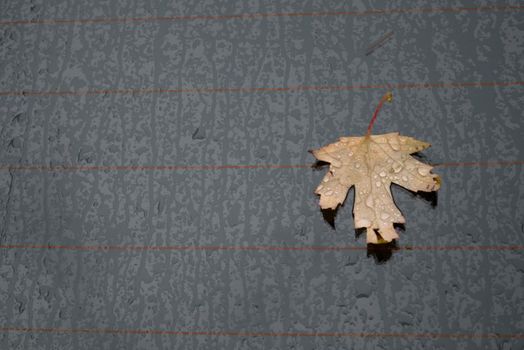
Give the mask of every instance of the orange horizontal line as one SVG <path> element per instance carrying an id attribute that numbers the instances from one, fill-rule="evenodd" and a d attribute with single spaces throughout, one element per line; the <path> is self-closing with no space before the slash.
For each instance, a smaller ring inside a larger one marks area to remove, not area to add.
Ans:
<path id="1" fill-rule="evenodd" d="M 524 339 L 524 333 L 508 333 L 504 334 L 500 333 L 407 333 L 393 332 L 389 333 L 375 332 L 258 332 L 236 331 L 221 331 L 199 330 L 186 331 L 180 330 L 140 329 L 93 328 L 34 328 L 2 327 L 0 332 L 7 333 L 50 333 L 73 334 L 103 334 L 126 335 L 134 334 L 139 335 L 160 335 L 183 336 L 200 336 L 223 337 L 325 337 L 370 338 L 414 338 L 437 339 Z"/>
<path id="2" fill-rule="evenodd" d="M 293 165 L 260 164 L 258 165 L 224 165 L 180 166 L 174 165 L 142 166 L 138 165 L 118 166 L 91 166 L 59 165 L 54 166 L 38 165 L 4 165 L 0 166 L 0 170 L 21 171 L 145 171 L 149 170 L 168 171 L 183 171 L 206 170 L 246 169 L 282 169 L 305 168 L 311 167 L 313 164 Z"/>
<path id="3" fill-rule="evenodd" d="M 13 244 L 11 245 L 0 245 L 0 249 L 17 249 L 40 250 L 57 250 L 80 251 L 100 251 L 104 252 L 113 251 L 352 251 L 367 250 L 367 246 L 263 246 L 259 245 L 255 246 L 190 246 L 186 245 L 168 246 L 119 245 L 71 245 Z M 513 251 L 524 250 L 524 246 L 520 245 L 486 246 L 408 246 L 392 248 L 388 246 L 375 245 L 373 249 L 401 250 L 410 251 Z"/>
<path id="4" fill-rule="evenodd" d="M 262 164 L 258 165 L 214 165 L 192 166 L 178 166 L 174 165 L 145 166 L 93 166 L 70 166 L 66 165 L 48 166 L 42 165 L 16 166 L 0 166 L 0 170 L 25 171 L 141 171 L 148 170 L 171 171 L 213 170 L 238 169 L 281 169 L 304 168 L 311 167 L 311 164 L 297 165 L 283 165 Z"/>
<path id="5" fill-rule="evenodd" d="M 432 166 L 436 168 L 451 167 L 501 167 L 505 166 L 524 165 L 524 161 L 485 161 L 483 162 L 451 162 L 435 164 Z"/>
<path id="6" fill-rule="evenodd" d="M 105 166 L 90 165 L 54 165 L 50 166 L 46 165 L 0 165 L 0 171 L 47 171 L 51 172 L 96 171 L 186 171 L 240 169 L 301 169 L 313 167 L 313 164 L 296 164 L 292 165 L 278 164 L 257 164 L 247 165 L 204 165 L 200 166 L 196 165 L 190 166 L 164 165 L 117 165 L 113 166 L 109 165 Z M 436 168 L 457 167 L 498 167 L 524 165 L 524 161 L 488 161 L 486 162 L 455 162 L 443 163 L 432 165 Z"/>
<path id="7" fill-rule="evenodd" d="M 186 93 L 245 93 L 268 92 L 289 92 L 312 91 L 343 91 L 373 89 L 423 89 L 446 88 L 471 88 L 524 86 L 524 81 L 513 81 L 509 82 L 462 82 L 440 83 L 408 83 L 386 84 L 357 85 L 345 86 L 301 86 L 279 87 L 239 88 L 193 88 L 181 89 L 159 88 L 119 89 L 74 90 L 52 91 L 1 91 L 0 96 L 38 96 L 42 97 L 49 96 L 87 96 L 117 94 L 122 95 L 155 94 L 165 94 L 169 93 L 173 94 Z"/>
<path id="8" fill-rule="evenodd" d="M 400 14 L 447 13 L 480 12 L 508 11 L 515 12 L 522 11 L 524 6 L 510 5 L 493 5 L 489 6 L 463 7 L 425 8 L 407 8 L 385 9 L 373 9 L 361 11 L 340 11 L 318 12 L 252 13 L 225 15 L 215 15 L 161 16 L 132 17 L 98 18 L 72 19 L 60 19 L 0 20 L 0 25 L 54 25 L 77 24 L 97 24 L 126 23 L 156 22 L 161 21 L 185 21 L 208 20 L 231 20 L 254 19 L 278 17 L 321 17 L 344 16 L 362 16 L 377 15 Z"/>

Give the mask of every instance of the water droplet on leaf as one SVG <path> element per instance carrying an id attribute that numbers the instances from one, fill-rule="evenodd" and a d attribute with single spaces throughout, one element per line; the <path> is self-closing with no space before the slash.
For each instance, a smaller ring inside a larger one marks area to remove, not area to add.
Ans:
<path id="1" fill-rule="evenodd" d="M 394 163 L 392 167 L 394 172 L 397 173 L 399 173 L 402 169 L 403 167 L 401 163 Z"/>
<path id="2" fill-rule="evenodd" d="M 418 169 L 418 173 L 423 176 L 427 176 L 429 173 L 429 168 L 425 167 L 419 167 Z"/>

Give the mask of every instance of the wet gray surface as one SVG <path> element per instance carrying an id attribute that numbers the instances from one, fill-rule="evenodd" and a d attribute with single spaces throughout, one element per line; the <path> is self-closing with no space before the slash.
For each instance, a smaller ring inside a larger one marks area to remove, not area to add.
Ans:
<path id="1" fill-rule="evenodd" d="M 1 244 L 208 246 L 365 246 L 365 237 L 356 239 L 351 212 L 352 191 L 336 218 L 336 231 L 324 220 L 313 191 L 327 169 L 264 169 L 97 171 L 8 171 L 8 165 L 198 165 L 307 164 L 315 161 L 308 151 L 347 135 L 362 135 L 385 88 L 337 91 L 205 92 L 82 95 L 0 95 L 0 202 Z M 288 332 L 399 333 L 397 337 L 218 336 L 1 332 L 1 349 L 520 349 L 524 348 L 524 250 L 454 251 L 397 251 L 382 265 L 364 251 L 99 251 L 2 249 L 0 265 L 0 327 L 186 330 L 238 332 Z M 324 16 L 105 23 L 0 25 L 0 91 L 82 91 L 104 89 L 169 88 L 173 89 L 375 85 L 407 83 L 524 82 L 524 13 L 516 11 L 485 11 L 461 13 L 387 13 L 365 16 Z M 503 161 L 523 161 L 523 85 L 419 89 L 393 89 L 394 103 L 384 106 L 373 132 L 396 131 L 434 144 L 424 155 L 429 163 Z M 524 176 L 522 165 L 498 167 L 461 166 L 435 169 L 443 179 L 437 206 L 396 186 L 392 192 L 407 221 L 398 246 L 524 246 Z M 49 1 L 0 1 L 0 21 L 23 19 L 67 19 L 328 11 L 520 4 L 516 1 L 451 2 L 447 1 L 356 1 L 345 3 L 318 1 L 187 1 L 183 2 Z M 520 334 L 521 339 L 495 338 L 411 337 L 422 334 Z M 393 39 L 366 57 L 368 45 L 393 30 Z"/>

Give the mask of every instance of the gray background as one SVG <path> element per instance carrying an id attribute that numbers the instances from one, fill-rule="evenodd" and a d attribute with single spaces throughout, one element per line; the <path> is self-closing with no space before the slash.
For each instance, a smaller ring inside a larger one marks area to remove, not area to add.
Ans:
<path id="1" fill-rule="evenodd" d="M 355 238 L 351 211 L 353 194 L 338 212 L 335 231 L 324 221 L 313 191 L 327 169 L 248 169 L 153 171 L 8 171 L 6 166 L 18 164 L 140 165 L 309 164 L 315 160 L 306 150 L 319 147 L 346 135 L 362 135 L 385 88 L 344 91 L 315 91 L 117 94 L 73 96 L 0 95 L 0 214 L 1 244 L 116 245 L 176 245 L 365 246 L 365 237 Z M 524 332 L 524 266 L 522 250 L 459 251 L 396 251 L 388 262 L 379 264 L 364 251 L 157 251 L 138 252 L 2 249 L 0 264 L 0 327 L 192 330 L 247 332 L 334 332 L 476 334 Z M 268 18 L 61 24 L 0 24 L 0 92 L 151 88 L 232 88 L 458 82 L 520 82 L 524 80 L 524 13 L 515 10 L 453 13 L 388 13 L 365 16 L 273 17 Z M 470 88 L 394 89 L 394 102 L 383 107 L 373 133 L 397 131 L 434 144 L 424 154 L 427 162 L 521 161 L 524 157 L 522 121 L 524 101 L 523 86 Z M 443 179 L 437 206 L 396 186 L 393 190 L 396 202 L 408 220 L 398 246 L 495 246 L 524 244 L 524 177 L 522 165 L 499 167 L 453 167 L 436 169 Z M 523 339 L 473 339 L 393 337 L 263 337 L 1 332 L 1 349 L 411 349 L 523 349 Z M 65 19 L 331 11 L 515 4 L 519 1 L 294 1 L 288 0 L 240 1 L 52 1 L 1 0 L 0 20 Z M 391 41 L 367 57 L 366 46 L 389 31 L 396 33 Z"/>

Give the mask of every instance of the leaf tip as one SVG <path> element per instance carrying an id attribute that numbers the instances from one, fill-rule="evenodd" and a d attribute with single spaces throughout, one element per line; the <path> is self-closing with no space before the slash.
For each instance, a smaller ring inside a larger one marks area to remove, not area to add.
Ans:
<path id="1" fill-rule="evenodd" d="M 318 159 L 317 155 L 318 155 L 319 150 L 317 149 L 312 149 L 308 150 L 308 153 L 312 154 L 314 157 Z"/>
<path id="2" fill-rule="evenodd" d="M 436 190 L 438 190 L 441 186 L 442 181 L 440 175 L 439 177 L 438 175 L 434 177 L 434 180 L 437 186 L 436 185 Z"/>

